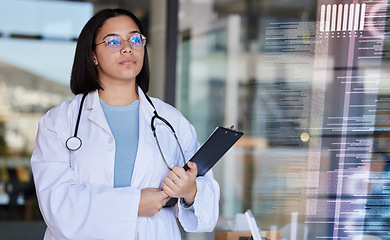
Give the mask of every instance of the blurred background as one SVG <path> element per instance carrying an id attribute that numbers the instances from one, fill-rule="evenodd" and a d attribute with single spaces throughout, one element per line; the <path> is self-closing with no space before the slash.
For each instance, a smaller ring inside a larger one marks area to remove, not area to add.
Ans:
<path id="1" fill-rule="evenodd" d="M 389 0 L 109 0 L 71 1 L 0 0 L 0 240 L 42 239 L 45 227 L 38 208 L 29 162 L 33 148 L 39 119 L 48 109 L 73 96 L 68 88 L 77 37 L 87 20 L 100 9 L 118 7 L 128 9 L 140 18 L 146 30 L 151 68 L 151 96 L 158 97 L 178 108 L 196 128 L 199 141 L 203 143 L 216 126 L 234 127 L 245 135 L 214 167 L 214 174 L 221 187 L 220 216 L 216 230 L 229 229 L 227 222 L 239 214 L 251 209 L 260 228 L 280 231 L 281 239 L 362 239 L 365 235 L 377 239 L 390 239 L 389 163 L 390 129 Z M 183 239 L 214 239 L 215 232 L 190 234 L 182 232 Z"/>

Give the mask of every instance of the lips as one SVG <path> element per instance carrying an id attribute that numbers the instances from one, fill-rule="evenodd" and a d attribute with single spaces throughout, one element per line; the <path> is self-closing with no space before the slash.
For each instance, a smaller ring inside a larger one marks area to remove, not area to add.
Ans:
<path id="1" fill-rule="evenodd" d="M 132 59 L 126 59 L 122 61 L 121 60 L 120 64 L 127 65 L 131 65 L 136 63 L 136 61 Z"/>

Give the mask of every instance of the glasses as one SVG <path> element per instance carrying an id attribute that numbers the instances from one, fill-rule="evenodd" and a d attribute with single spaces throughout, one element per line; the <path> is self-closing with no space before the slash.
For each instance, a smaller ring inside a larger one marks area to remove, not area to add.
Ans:
<path id="1" fill-rule="evenodd" d="M 146 44 L 146 37 L 141 34 L 131 36 L 129 39 L 123 39 L 118 36 L 112 36 L 108 37 L 108 39 L 97 44 L 95 45 L 97 46 L 101 44 L 106 43 L 107 48 L 113 51 L 115 51 L 121 49 L 122 49 L 124 40 L 125 41 L 128 41 L 131 46 L 132 49 L 142 49 Z"/>

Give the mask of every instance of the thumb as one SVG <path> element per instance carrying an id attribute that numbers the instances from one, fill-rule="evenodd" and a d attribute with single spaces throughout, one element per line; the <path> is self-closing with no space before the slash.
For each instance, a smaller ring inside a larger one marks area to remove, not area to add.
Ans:
<path id="1" fill-rule="evenodd" d="M 162 188 L 156 188 L 146 187 L 148 188 L 144 188 L 147 190 L 153 192 L 157 192 L 162 191 Z"/>
<path id="2" fill-rule="evenodd" d="M 196 175 L 198 171 L 197 166 L 197 164 L 191 161 L 190 160 L 187 164 L 189 168 L 189 169 L 188 171 L 193 174 L 195 173 Z"/>

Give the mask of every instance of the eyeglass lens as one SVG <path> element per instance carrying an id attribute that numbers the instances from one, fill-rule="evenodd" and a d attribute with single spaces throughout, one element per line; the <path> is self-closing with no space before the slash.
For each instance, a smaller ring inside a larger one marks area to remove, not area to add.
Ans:
<path id="1" fill-rule="evenodd" d="M 131 37 L 127 40 L 122 40 L 120 37 L 116 36 L 112 36 L 107 39 L 109 40 L 106 40 L 106 44 L 108 48 L 113 49 L 113 50 L 121 48 L 123 44 L 123 41 L 129 41 L 130 44 L 132 48 L 136 49 L 140 49 L 145 46 L 146 42 L 146 38 L 142 35 L 140 34 L 138 34 Z"/>

